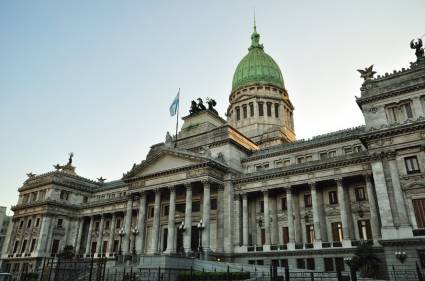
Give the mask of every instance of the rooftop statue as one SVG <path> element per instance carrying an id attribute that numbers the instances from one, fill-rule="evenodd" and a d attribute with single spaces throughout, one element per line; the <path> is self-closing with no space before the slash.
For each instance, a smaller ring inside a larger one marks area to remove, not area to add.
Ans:
<path id="1" fill-rule="evenodd" d="M 363 70 L 359 69 L 357 70 L 361 75 L 360 77 L 364 79 L 364 81 L 367 81 L 373 78 L 373 77 L 376 73 L 377 72 L 373 71 L 373 65 L 367 67 Z"/>
<path id="2" fill-rule="evenodd" d="M 98 177 L 100 178 L 97 178 L 97 181 L 101 184 L 103 184 L 106 180 L 106 179 L 102 177 Z"/>
<path id="3" fill-rule="evenodd" d="M 67 172 L 73 174 L 75 174 L 75 168 L 76 167 L 72 166 L 72 159 L 74 155 L 72 152 L 68 154 L 70 155 L 69 156 L 68 163 L 66 165 L 62 165 L 58 164 L 52 166 L 54 167 L 56 171 L 60 171 Z"/>
<path id="4" fill-rule="evenodd" d="M 32 178 L 36 176 L 37 175 L 31 172 L 30 172 L 26 174 L 28 178 Z"/>
<path id="5" fill-rule="evenodd" d="M 201 97 L 197 99 L 198 103 L 194 100 L 191 101 L 191 106 L 189 111 L 189 115 L 192 115 L 196 114 L 201 111 L 208 110 L 216 114 L 218 114 L 214 107 L 216 106 L 216 102 L 214 99 L 208 98 L 206 99 L 208 107 L 208 108 L 205 106 L 203 101 Z"/>
<path id="6" fill-rule="evenodd" d="M 416 42 L 415 42 L 414 38 L 410 43 L 411 50 L 412 49 L 416 49 L 415 54 L 418 60 L 424 58 L 424 54 L 423 43 L 421 38 L 418 38 Z"/>

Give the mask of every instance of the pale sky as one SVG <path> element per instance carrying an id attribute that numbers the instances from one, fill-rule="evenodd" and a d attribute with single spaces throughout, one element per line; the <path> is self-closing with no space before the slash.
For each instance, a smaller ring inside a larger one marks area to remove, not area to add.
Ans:
<path id="1" fill-rule="evenodd" d="M 175 120 L 169 116 L 168 109 L 179 87 L 181 88 L 181 116 L 186 115 L 191 99 L 211 97 L 217 100 L 219 112 L 223 118 L 228 103 L 233 73 L 238 63 L 247 52 L 253 25 L 253 10 L 256 9 L 257 27 L 266 51 L 280 65 L 291 100 L 295 107 L 295 131 L 299 139 L 363 124 L 363 118 L 355 100 L 362 82 L 356 70 L 373 64 L 380 75 L 407 66 L 415 60 L 414 51 L 409 48 L 409 40 L 425 35 L 425 1 L 358 0 L 284 1 L 223 0 L 207 1 L 129 1 L 85 0 L 63 1 L 52 0 L 24 1 L 2 0 L 0 6 L 0 204 L 9 207 L 17 203 L 17 189 L 26 178 L 27 171 L 39 174 L 53 170 L 52 164 L 67 162 L 68 152 L 75 152 L 74 162 L 79 175 L 93 179 L 102 176 L 110 180 L 118 179 L 135 163 L 144 159 L 151 145 L 163 141 L 167 131 L 174 132 Z"/>

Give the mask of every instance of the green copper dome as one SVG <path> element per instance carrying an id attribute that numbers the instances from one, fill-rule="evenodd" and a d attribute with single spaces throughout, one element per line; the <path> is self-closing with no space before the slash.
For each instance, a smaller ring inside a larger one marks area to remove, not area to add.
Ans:
<path id="1" fill-rule="evenodd" d="M 264 85 L 271 85 L 284 88 L 284 83 L 282 74 L 280 69 L 276 62 L 267 54 L 264 52 L 263 45 L 259 43 L 260 35 L 256 32 L 256 27 L 254 24 L 254 31 L 251 36 L 251 45 L 249 48 L 249 52 L 240 62 L 237 67 L 233 77 L 232 88 L 232 92 L 244 86 L 259 84 Z"/>

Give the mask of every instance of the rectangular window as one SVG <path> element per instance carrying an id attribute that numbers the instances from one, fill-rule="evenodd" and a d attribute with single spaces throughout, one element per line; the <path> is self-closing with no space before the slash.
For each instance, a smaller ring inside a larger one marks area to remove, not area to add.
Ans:
<path id="1" fill-rule="evenodd" d="M 409 118 L 413 118 L 413 114 L 410 103 L 407 103 L 403 105 L 405 113 L 406 113 L 406 117 Z"/>
<path id="2" fill-rule="evenodd" d="M 343 233 L 342 226 L 340 222 L 333 222 L 332 224 L 331 222 L 332 234 L 333 241 L 342 241 L 343 239 Z"/>
<path id="3" fill-rule="evenodd" d="M 24 220 L 21 220 L 20 223 L 19 228 L 22 229 L 24 224 Z"/>
<path id="4" fill-rule="evenodd" d="M 119 240 L 114 240 L 113 245 L 113 252 L 115 253 L 119 251 Z"/>
<path id="5" fill-rule="evenodd" d="M 21 254 L 25 252 L 27 243 L 27 240 L 24 240 L 22 245 L 20 253 L 21 253 Z"/>
<path id="6" fill-rule="evenodd" d="M 304 259 L 299 259 L 295 260 L 297 261 L 297 269 L 305 269 L 305 263 Z"/>
<path id="7" fill-rule="evenodd" d="M 302 156 L 303 157 L 298 157 L 297 159 L 297 163 L 300 164 L 305 162 L 305 158 Z"/>
<path id="8" fill-rule="evenodd" d="M 282 209 L 283 210 L 287 210 L 287 198 L 286 197 L 282 197 L 281 201 Z"/>
<path id="9" fill-rule="evenodd" d="M 256 165 L 255 167 L 256 171 L 260 171 L 263 170 L 263 166 L 261 165 Z"/>
<path id="10" fill-rule="evenodd" d="M 306 155 L 305 157 L 305 161 L 308 162 L 308 161 L 312 161 L 312 155 Z"/>
<path id="11" fill-rule="evenodd" d="M 283 167 L 283 164 L 281 160 L 277 160 L 276 162 L 275 160 L 275 168 L 279 168 Z"/>
<path id="12" fill-rule="evenodd" d="M 314 270 L 315 268 L 315 262 L 314 258 L 307 258 L 307 269 L 310 270 Z"/>
<path id="13" fill-rule="evenodd" d="M 420 264 L 422 269 L 424 269 L 425 267 L 425 250 L 421 250 L 423 249 L 419 250 L 418 251 L 419 262 Z"/>
<path id="14" fill-rule="evenodd" d="M 27 228 L 30 228 L 31 226 L 32 221 L 30 218 L 27 223 Z"/>
<path id="15" fill-rule="evenodd" d="M 347 155 L 352 153 L 353 151 L 352 147 L 344 147 L 344 153 Z"/>
<path id="16" fill-rule="evenodd" d="M 334 271 L 334 269 L 333 258 L 324 258 L 324 264 L 325 270 L 326 272 L 333 271 Z"/>
<path id="17" fill-rule="evenodd" d="M 365 191 L 363 187 L 359 187 L 361 188 L 356 188 L 355 191 L 356 201 L 364 201 L 366 200 Z"/>
<path id="18" fill-rule="evenodd" d="M 240 108 L 238 107 L 236 107 L 236 113 L 237 119 L 239 122 L 240 118 Z"/>
<path id="19" fill-rule="evenodd" d="M 105 229 L 108 230 L 110 229 L 110 221 L 108 220 L 106 220 L 105 225 Z"/>
<path id="20" fill-rule="evenodd" d="M 275 113 L 275 117 L 278 118 L 279 116 L 279 104 L 275 103 L 274 105 Z"/>
<path id="21" fill-rule="evenodd" d="M 211 210 L 217 210 L 217 199 L 213 198 L 215 199 L 211 199 L 210 204 Z"/>
<path id="22" fill-rule="evenodd" d="M 288 244 L 289 240 L 289 232 L 288 227 L 282 227 L 283 241 L 282 239 L 283 243 L 284 244 Z"/>
<path id="23" fill-rule="evenodd" d="M 358 222 L 358 226 L 359 234 L 360 238 L 364 240 L 371 240 L 372 238 L 370 222 L 369 220 L 359 220 Z"/>
<path id="24" fill-rule="evenodd" d="M 325 160 L 329 157 L 328 156 L 327 152 L 320 152 L 319 155 L 320 160 Z"/>
<path id="25" fill-rule="evenodd" d="M 269 164 L 267 163 L 266 163 L 263 165 L 264 169 L 268 169 L 269 168 Z"/>
<path id="26" fill-rule="evenodd" d="M 168 216 L 169 214 L 169 205 L 164 205 L 163 208 L 162 216 Z"/>
<path id="27" fill-rule="evenodd" d="M 264 201 L 260 201 L 259 205 L 260 203 L 260 212 L 263 213 L 264 213 Z"/>
<path id="28" fill-rule="evenodd" d="M 121 227 L 121 225 L 122 219 L 118 218 L 116 220 L 116 229 L 120 229 Z M 153 211 L 153 208 L 152 209 Z"/>
<path id="29" fill-rule="evenodd" d="M 425 198 L 420 198 L 422 199 L 416 199 L 412 200 L 415 215 L 418 229 L 419 228 L 425 228 Z"/>
<path id="30" fill-rule="evenodd" d="M 288 259 L 281 259 L 280 261 L 281 267 L 288 267 Z"/>
<path id="31" fill-rule="evenodd" d="M 254 115 L 254 104 L 253 103 L 249 103 L 250 112 L 250 116 L 253 117 Z"/>
<path id="32" fill-rule="evenodd" d="M 37 239 L 32 239 L 30 248 L 30 252 L 33 252 L 35 248 L 36 240 Z"/>
<path id="33" fill-rule="evenodd" d="M 271 117 L 272 115 L 271 111 L 272 107 L 272 103 L 268 102 L 267 105 L 267 116 Z"/>
<path id="34" fill-rule="evenodd" d="M 15 254 L 18 250 L 19 245 L 19 241 L 15 241 L 14 247 L 13 250 L 13 254 Z"/>
<path id="35" fill-rule="evenodd" d="M 264 110 L 263 106 L 264 104 L 263 102 L 259 102 L 258 104 L 259 116 L 264 116 Z"/>
<path id="36" fill-rule="evenodd" d="M 329 204 L 337 204 L 338 202 L 337 191 L 331 191 L 328 193 L 329 197 Z"/>
<path id="37" fill-rule="evenodd" d="M 57 222 L 57 228 L 62 228 L 63 224 L 63 219 L 59 218 Z"/>
<path id="38" fill-rule="evenodd" d="M 331 158 L 335 157 L 336 155 L 336 151 L 334 150 L 328 152 L 328 157 Z"/>
<path id="39" fill-rule="evenodd" d="M 311 194 L 306 194 L 305 193 L 304 198 L 305 207 L 312 207 L 312 201 Z"/>
<path id="40" fill-rule="evenodd" d="M 306 225 L 306 229 L 307 243 L 313 243 L 315 240 L 315 238 L 314 225 Z"/>
<path id="41" fill-rule="evenodd" d="M 247 105 L 243 105 L 242 107 L 243 111 L 243 118 L 246 119 L 247 117 Z"/>
<path id="42" fill-rule="evenodd" d="M 51 250 L 51 254 L 57 254 L 59 250 L 59 246 L 60 240 L 55 240 L 57 239 L 53 240 L 52 248 Z"/>
<path id="43" fill-rule="evenodd" d="M 197 202 L 192 202 L 192 212 L 200 212 L 200 203 L 199 201 Z"/>
<path id="44" fill-rule="evenodd" d="M 285 159 L 283 162 L 283 164 L 285 167 L 290 165 L 290 160 L 289 159 Z"/>
<path id="45" fill-rule="evenodd" d="M 149 218 L 153 218 L 154 216 L 154 207 L 152 206 L 153 207 L 149 207 Z"/>
<path id="46" fill-rule="evenodd" d="M 411 174 L 418 173 L 420 172 L 418 160 L 417 156 L 409 156 L 411 157 L 406 157 L 404 158 L 405 162 L 406 170 L 407 174 Z"/>
<path id="47" fill-rule="evenodd" d="M 342 257 L 338 257 L 336 258 L 335 259 L 335 264 L 336 270 L 344 271 L 344 259 Z"/>

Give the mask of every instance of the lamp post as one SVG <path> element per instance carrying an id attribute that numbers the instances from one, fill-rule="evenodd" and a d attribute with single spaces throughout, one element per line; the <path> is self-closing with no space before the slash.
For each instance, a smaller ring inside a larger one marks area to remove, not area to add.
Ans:
<path id="1" fill-rule="evenodd" d="M 119 250 L 119 254 L 121 257 L 122 253 L 122 241 L 124 234 L 125 236 L 125 231 L 123 227 L 121 227 L 118 232 L 119 237 L 120 237 Z"/>
<path id="2" fill-rule="evenodd" d="M 344 257 L 344 262 L 349 266 L 350 270 L 351 281 L 357 281 L 357 277 L 356 272 L 353 265 L 353 261 L 351 257 L 346 257 L 345 259 Z"/>
<path id="3" fill-rule="evenodd" d="M 185 230 L 185 221 L 183 220 L 180 224 L 177 229 L 178 231 L 179 232 L 183 234 Z M 181 247 L 181 252 L 179 253 L 184 254 L 184 247 Z"/>
<path id="4" fill-rule="evenodd" d="M 136 237 L 139 233 L 139 231 L 137 227 L 138 226 L 135 226 L 131 228 L 131 232 L 133 236 L 133 242 L 132 253 L 133 255 L 136 254 Z"/>
<path id="5" fill-rule="evenodd" d="M 203 222 L 202 218 L 199 223 L 197 225 L 198 230 L 199 234 L 199 241 L 198 246 L 199 244 L 198 248 L 199 258 L 201 258 L 201 255 L 203 251 L 202 244 L 202 232 L 205 227 L 203 223 Z"/>
<path id="6" fill-rule="evenodd" d="M 394 253 L 396 258 L 403 264 L 407 257 L 407 256 L 406 252 L 402 251 L 397 251 Z"/>

